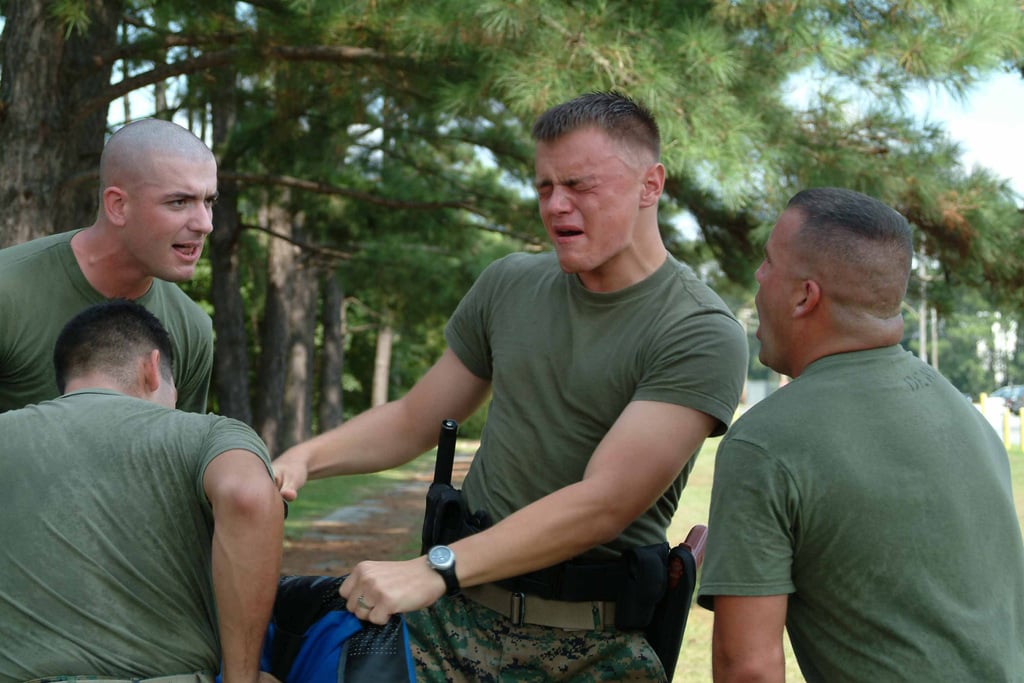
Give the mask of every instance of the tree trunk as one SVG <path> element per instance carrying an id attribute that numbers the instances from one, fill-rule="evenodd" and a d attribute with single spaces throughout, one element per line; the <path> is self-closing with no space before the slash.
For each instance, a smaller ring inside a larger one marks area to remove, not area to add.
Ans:
<path id="1" fill-rule="evenodd" d="M 214 230 L 209 237 L 212 274 L 211 300 L 214 308 L 215 356 L 214 378 L 217 412 L 253 425 L 253 418 L 250 395 L 248 339 L 245 316 L 245 302 L 242 296 L 239 257 L 239 242 L 242 230 L 238 207 L 238 191 L 234 182 L 221 180 L 218 184 L 219 198 L 214 207 Z M 212 108 L 214 149 L 218 150 L 226 141 L 235 120 L 234 99 L 234 74 L 224 73 L 223 87 L 217 91 L 228 95 L 215 101 Z"/>
<path id="2" fill-rule="evenodd" d="M 394 333 L 389 321 L 390 313 L 385 313 L 384 321 L 378 330 L 372 387 L 371 403 L 373 407 L 386 403 L 388 399 L 388 393 L 391 355 Z"/>
<path id="3" fill-rule="evenodd" d="M 322 291 L 322 304 L 321 321 L 323 332 L 319 381 L 320 390 L 318 409 L 318 431 L 323 432 L 340 425 L 343 420 L 343 403 L 342 380 L 344 364 L 344 292 L 337 273 L 328 272 L 324 279 Z"/>
<path id="4" fill-rule="evenodd" d="M 314 380 L 315 334 L 317 319 L 317 303 L 319 296 L 319 269 L 310 263 L 310 259 L 302 257 L 297 262 L 289 280 L 290 289 L 288 315 L 289 327 L 289 342 L 287 352 L 287 368 L 282 417 L 281 450 L 312 437 L 312 404 Z"/>
<path id="5" fill-rule="evenodd" d="M 295 245 L 285 239 L 272 237 L 268 247 L 268 281 L 262 333 L 257 408 L 257 428 L 273 456 L 298 442 L 311 438 L 313 370 L 317 302 L 319 295 L 319 272 Z M 283 197 L 265 211 L 269 228 L 276 235 L 302 241 L 301 219 L 288 212 L 288 197 Z"/>
<path id="6" fill-rule="evenodd" d="M 0 149 L 3 155 L 0 174 L 0 248 L 89 223 L 97 207 L 96 172 L 106 129 L 107 106 L 85 105 L 109 85 L 111 66 L 96 69 L 92 56 L 115 48 L 123 3 L 111 0 L 88 2 L 89 30 L 66 39 L 64 27 L 50 15 L 51 3 L 35 0 L 10 0 L 6 3 L 4 32 L 0 42 L 3 73 L 0 79 Z"/>
<path id="7" fill-rule="evenodd" d="M 256 407 L 256 427 L 272 455 L 279 453 L 282 434 L 283 402 L 287 372 L 287 349 L 289 344 L 288 321 L 289 293 L 288 280 L 294 268 L 296 247 L 281 239 L 271 238 L 267 250 L 267 289 L 261 334 L 260 353 L 258 365 Z M 290 216 L 280 203 L 261 210 L 264 215 L 261 221 L 274 233 L 291 236 Z"/>

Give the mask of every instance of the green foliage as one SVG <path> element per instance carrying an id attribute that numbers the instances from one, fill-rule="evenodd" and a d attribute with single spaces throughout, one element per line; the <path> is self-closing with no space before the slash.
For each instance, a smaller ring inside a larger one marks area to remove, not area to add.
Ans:
<path id="1" fill-rule="evenodd" d="M 512 250 L 546 248 L 532 193 L 531 121 L 549 105 L 586 91 L 618 89 L 647 103 L 660 121 L 668 177 L 663 217 L 685 210 L 700 224 L 696 240 L 664 231 L 670 250 L 706 276 L 737 310 L 748 307 L 763 240 L 789 195 L 808 185 L 843 185 L 875 195 L 904 212 L 919 231 L 919 254 L 930 263 L 928 297 L 952 332 L 961 324 L 950 317 L 964 289 L 978 292 L 988 310 L 1022 308 L 1024 261 L 1006 255 L 1024 253 L 1024 220 L 1005 182 L 986 172 L 961 169 L 955 144 L 941 128 L 907 115 L 906 91 L 928 85 L 960 95 L 992 70 L 1024 61 L 1024 14 L 1016 0 L 811 1 L 653 0 L 643 3 L 620 0 L 539 1 L 281 0 L 242 4 L 220 0 L 131 0 L 118 41 L 102 58 L 119 61 L 134 88 L 162 87 L 168 101 L 160 115 L 186 117 L 207 132 L 212 111 L 224 112 L 225 134 L 216 141 L 221 174 L 237 183 L 244 230 L 237 249 L 252 356 L 280 351 L 258 347 L 267 279 L 266 208 L 286 207 L 310 266 L 339 271 L 346 297 L 364 306 L 353 318 L 345 368 L 346 412 L 367 405 L 376 327 L 387 317 L 397 333 L 391 393 L 399 396 L 444 347 L 439 331 L 460 296 L 488 261 Z M 90 2 L 59 0 L 49 10 L 67 31 L 89 32 Z M 206 273 L 187 287 L 202 300 L 211 287 Z M 984 380 L 965 360 L 961 380 L 967 387 Z M 949 356 L 965 353 L 951 336 Z"/>
<path id="2" fill-rule="evenodd" d="M 74 35 L 81 35 L 87 32 L 91 23 L 91 18 L 89 14 L 89 4 L 84 0 L 57 0 L 50 4 L 50 15 L 60 23 L 64 30 L 65 38 L 70 38 Z"/>

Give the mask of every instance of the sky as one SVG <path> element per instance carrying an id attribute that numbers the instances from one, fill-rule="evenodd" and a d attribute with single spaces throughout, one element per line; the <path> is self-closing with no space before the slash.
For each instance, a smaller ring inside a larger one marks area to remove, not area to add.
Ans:
<path id="1" fill-rule="evenodd" d="M 962 160 L 967 171 L 978 164 L 1011 181 L 1011 186 L 1019 195 L 1024 195 L 1024 80 L 1019 72 L 997 74 L 969 91 L 964 102 L 958 102 L 944 92 L 919 92 L 911 96 L 913 108 L 921 118 L 942 123 L 952 139 L 960 142 L 963 152 Z"/>

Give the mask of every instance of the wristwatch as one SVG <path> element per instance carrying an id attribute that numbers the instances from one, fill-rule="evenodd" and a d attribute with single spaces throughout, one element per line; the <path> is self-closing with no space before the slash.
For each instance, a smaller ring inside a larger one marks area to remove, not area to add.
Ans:
<path id="1" fill-rule="evenodd" d="M 446 585 L 446 594 L 449 596 L 457 595 L 461 589 L 455 571 L 455 554 L 448 546 L 442 545 L 436 545 L 429 550 L 426 556 L 428 565 L 442 576 Z"/>

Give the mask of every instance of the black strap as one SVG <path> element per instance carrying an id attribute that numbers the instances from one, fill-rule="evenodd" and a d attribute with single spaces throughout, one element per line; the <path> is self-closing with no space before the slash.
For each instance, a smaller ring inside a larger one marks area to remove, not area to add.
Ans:
<path id="1" fill-rule="evenodd" d="M 627 561 L 621 560 L 596 562 L 574 559 L 541 570 L 499 581 L 498 585 L 510 591 L 533 595 L 546 599 L 570 601 L 616 601 L 628 574 Z"/>

